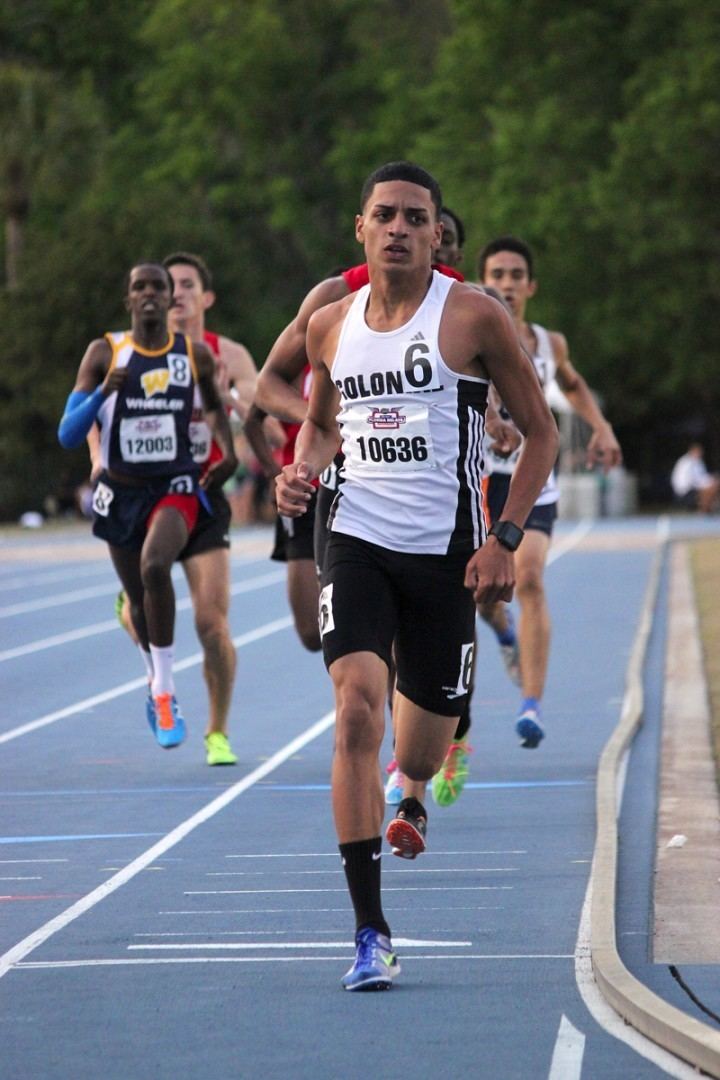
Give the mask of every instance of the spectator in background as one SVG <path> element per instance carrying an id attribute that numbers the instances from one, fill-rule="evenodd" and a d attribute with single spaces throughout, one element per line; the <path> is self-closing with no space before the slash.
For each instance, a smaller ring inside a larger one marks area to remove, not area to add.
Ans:
<path id="1" fill-rule="evenodd" d="M 704 451 L 701 442 L 692 442 L 686 453 L 676 461 L 671 474 L 671 485 L 676 499 L 680 505 L 688 509 L 697 509 L 707 514 L 720 509 L 720 477 L 709 472 L 704 461 Z"/>

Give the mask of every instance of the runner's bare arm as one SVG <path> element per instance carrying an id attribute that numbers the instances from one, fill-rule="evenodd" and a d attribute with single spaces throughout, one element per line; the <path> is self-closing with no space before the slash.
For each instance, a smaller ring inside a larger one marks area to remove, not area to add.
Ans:
<path id="1" fill-rule="evenodd" d="M 295 385 L 308 361 L 306 343 L 306 338 L 309 321 L 314 312 L 348 294 L 348 287 L 342 276 L 323 280 L 309 292 L 303 301 L 296 316 L 281 333 L 272 348 L 259 374 L 255 398 L 256 403 L 264 412 L 286 422 L 302 423 L 307 412 L 307 403 Z"/>
<path id="2" fill-rule="evenodd" d="M 212 435 L 224 454 L 222 459 L 209 466 L 200 484 L 205 488 L 218 488 L 237 470 L 237 462 L 229 420 L 222 402 L 220 391 L 215 376 L 215 360 L 207 347 L 201 343 L 194 343 L 193 349 L 198 378 L 198 384 L 203 404 L 203 411 Z"/>
<path id="3" fill-rule="evenodd" d="M 328 366 L 334 356 L 340 326 L 345 315 L 345 307 L 341 304 L 335 304 L 316 313 L 310 322 L 307 335 L 307 352 L 314 374 L 307 415 L 296 440 L 294 464 L 285 466 L 276 480 L 277 505 L 280 513 L 290 516 L 298 516 L 306 511 L 313 491 L 312 482 L 332 460 L 340 445 L 340 438 L 335 418 L 338 412 L 339 394 L 331 379 Z"/>
<path id="4" fill-rule="evenodd" d="M 220 360 L 223 365 L 232 388 L 228 402 L 241 420 L 245 420 L 254 396 L 257 379 L 257 369 L 251 354 L 245 346 L 224 336 L 220 336 L 219 340 Z"/>
<path id="5" fill-rule="evenodd" d="M 264 427 L 266 419 L 265 415 L 254 402 L 250 408 L 245 422 L 244 431 L 245 436 L 266 477 L 271 480 L 280 473 L 280 467 L 273 455 Z"/>
<path id="6" fill-rule="evenodd" d="M 550 339 L 556 363 L 556 380 L 561 390 L 575 411 L 593 429 L 587 450 L 587 465 L 600 464 L 605 472 L 622 462 L 622 452 L 611 426 L 604 416 L 593 396 L 584 377 L 576 370 L 570 360 L 567 342 L 564 336 L 557 332 L 550 332 Z"/>
<path id="7" fill-rule="evenodd" d="M 554 464 L 558 442 L 557 428 L 546 402 L 532 364 L 520 347 L 515 329 L 507 312 L 495 301 L 472 290 L 454 286 L 447 303 L 440 334 L 441 353 L 451 368 L 461 373 L 491 379 L 525 439 L 501 518 L 522 527 Z M 466 567 L 465 582 L 478 604 L 512 599 L 515 580 L 514 555 L 493 536 L 471 557 Z"/>

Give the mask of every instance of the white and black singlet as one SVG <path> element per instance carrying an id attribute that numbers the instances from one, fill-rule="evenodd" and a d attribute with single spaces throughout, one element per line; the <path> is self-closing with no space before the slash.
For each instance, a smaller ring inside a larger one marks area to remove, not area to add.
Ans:
<path id="1" fill-rule="evenodd" d="M 537 344 L 531 359 L 545 394 L 554 378 L 557 366 L 550 338 L 547 330 L 538 324 L 530 324 Z M 494 454 L 491 447 L 493 439 L 486 437 L 484 451 L 486 470 L 491 477 L 497 475 L 512 476 L 521 452 L 521 447 L 506 457 Z M 552 470 L 535 503 L 534 506 L 545 506 L 557 503 L 559 498 L 559 489 L 554 471 Z"/>
<path id="2" fill-rule="evenodd" d="M 458 375 L 445 364 L 438 348 L 438 333 L 447 295 L 455 282 L 434 270 L 429 289 L 413 317 L 402 327 L 383 333 L 368 328 L 365 317 L 370 285 L 359 290 L 345 318 L 330 374 L 341 395 L 341 408 L 337 418 L 343 441 L 344 481 L 339 488 L 331 524 L 332 531 L 356 537 L 391 550 L 410 553 L 441 555 L 474 551 L 484 542 L 486 529 L 482 493 L 482 450 L 488 387 L 488 380 Z"/>

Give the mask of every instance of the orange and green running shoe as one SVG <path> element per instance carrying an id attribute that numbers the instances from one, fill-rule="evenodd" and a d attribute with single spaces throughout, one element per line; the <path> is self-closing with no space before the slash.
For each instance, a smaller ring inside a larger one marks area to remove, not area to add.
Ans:
<path id="1" fill-rule="evenodd" d="M 125 624 L 123 618 L 123 611 L 126 598 L 125 590 L 120 590 L 116 597 L 114 604 L 114 609 L 116 617 L 121 627 L 125 630 Z"/>
<path id="2" fill-rule="evenodd" d="M 449 806 L 456 802 L 462 791 L 469 774 L 468 758 L 472 750 L 467 741 L 467 735 L 460 739 L 451 743 L 442 766 L 432 779 L 432 795 L 436 804 L 443 807 Z"/>

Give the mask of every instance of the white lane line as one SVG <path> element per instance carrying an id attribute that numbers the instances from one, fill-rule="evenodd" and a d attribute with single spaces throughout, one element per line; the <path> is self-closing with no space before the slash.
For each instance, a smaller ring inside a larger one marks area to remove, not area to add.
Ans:
<path id="1" fill-rule="evenodd" d="M 633 1051 L 656 1065 L 677 1080 L 697 1080 L 698 1074 L 694 1067 L 686 1064 L 643 1035 L 624 1020 L 603 997 L 596 983 L 592 967 L 592 958 L 590 945 L 592 892 L 593 888 L 593 870 L 591 870 L 582 910 L 575 953 L 575 977 L 579 992 L 588 1010 L 598 1024 L 614 1038 L 627 1044 Z"/>
<path id="2" fill-rule="evenodd" d="M 326 962 L 347 960 L 351 950 L 335 956 L 218 956 L 198 957 L 194 956 L 133 958 L 128 957 L 63 961 L 38 961 L 20 962 L 13 967 L 13 971 L 25 971 L 110 966 L 121 966 L 218 963 L 252 964 Z M 485 954 L 437 953 L 416 955 L 400 958 L 413 964 L 419 961 L 508 961 L 519 960 L 525 962 L 532 960 L 573 960 L 572 954 Z"/>
<path id="3" fill-rule="evenodd" d="M 383 870 L 383 875 L 392 874 L 447 874 L 496 873 L 506 873 L 517 872 L 518 868 L 499 867 L 431 868 L 408 867 L 407 869 L 395 869 L 386 866 Z M 345 869 L 331 870 L 302 870 L 275 870 L 268 872 L 275 876 L 308 876 L 345 875 Z M 268 871 L 251 871 L 249 872 L 206 872 L 206 876 L 214 877 L 239 876 L 265 876 Z"/>
<path id="4" fill-rule="evenodd" d="M 281 858 L 285 859 L 302 858 L 321 858 L 325 857 L 335 859 L 339 858 L 337 851 L 333 852 L 303 853 L 271 853 L 249 854 L 226 854 L 225 859 L 268 859 Z M 469 850 L 447 851 L 427 851 L 423 853 L 424 858 L 429 858 L 441 856 L 465 856 L 470 855 L 474 856 L 495 855 L 526 855 L 528 850 L 510 849 L 504 850 Z"/>
<path id="5" fill-rule="evenodd" d="M 184 891 L 183 895 L 219 896 L 224 895 L 253 895 L 315 893 L 347 893 L 347 888 L 321 888 L 269 889 L 209 890 L 190 890 Z M 393 887 L 383 888 L 383 893 L 398 892 L 419 892 L 438 891 L 442 892 L 459 891 L 508 891 L 513 890 L 515 886 L 505 885 L 493 885 L 481 886 L 423 886 Z"/>
<path id="6" fill-rule="evenodd" d="M 63 858 L 44 858 L 40 859 L 20 859 L 0 860 L 0 865 L 20 864 L 23 863 L 28 864 L 51 863 L 65 863 L 69 862 L 69 859 Z"/>
<path id="7" fill-rule="evenodd" d="M 144 676 L 119 685 L 102 693 L 86 699 L 13 729 L 0 735 L 0 744 L 7 742 L 75 714 L 92 709 L 98 705 L 147 686 L 147 680 Z M 233 643 L 236 648 L 240 648 L 294 625 L 292 617 L 287 616 L 268 623 L 249 632 L 233 638 Z M 203 660 L 203 654 L 199 652 L 176 663 L 172 669 L 175 673 L 200 664 Z"/>
<path id="8" fill-rule="evenodd" d="M 591 915 L 594 884 L 596 873 L 596 861 L 594 856 L 581 913 L 575 952 L 575 974 L 577 987 L 588 1010 L 595 1020 L 608 1034 L 627 1045 L 640 1056 L 655 1064 L 677 1080 L 697 1080 L 697 1070 L 679 1059 L 633 1027 L 606 1001 L 595 980 L 592 963 Z M 641 624 L 636 634 L 633 651 L 638 649 L 638 644 L 649 631 L 652 610 L 654 606 L 655 582 L 659 573 L 659 561 L 651 569 L 651 580 L 641 615 Z M 626 777 L 626 760 L 632 747 L 630 743 L 625 751 L 616 776 L 616 815 L 620 813 Z M 665 515 L 658 520 L 656 537 L 659 549 L 667 541 L 669 534 L 669 519 Z M 636 687 L 628 685 L 622 700 L 621 719 L 631 707 Z M 596 852 L 599 839 L 596 835 Z"/>
<path id="9" fill-rule="evenodd" d="M 159 910 L 157 914 L 161 917 L 170 916 L 199 916 L 216 915 L 259 914 L 263 916 L 270 914 L 288 914 L 288 908 L 274 909 L 264 906 L 245 909 L 226 909 Z M 432 911 L 440 911 L 444 913 L 451 911 L 494 911 L 503 910 L 502 905 L 443 905 L 439 906 L 423 905 L 423 912 Z M 348 904 L 344 907 L 306 907 L 293 909 L 293 914 L 302 913 L 340 913 L 345 915 L 352 914 L 352 909 L 348 899 Z M 397 907 L 382 905 L 385 911 L 395 911 L 407 913 L 406 907 Z"/>
<path id="10" fill-rule="evenodd" d="M 212 931 L 214 938 L 234 938 L 241 937 L 250 938 L 273 937 L 277 938 L 294 933 L 301 933 L 301 930 L 255 930 Z M 145 932 L 132 934 L 132 938 L 150 938 L 154 940 L 165 939 L 195 938 L 205 935 L 205 931 L 199 931 L 189 932 L 159 932 L 155 933 Z M 337 929 L 329 930 L 312 929 L 313 935 L 330 936 L 336 937 L 341 931 Z M 447 945 L 455 945 L 457 942 L 447 941 Z M 256 947 L 263 947 L 261 943 L 255 942 Z M 303 942 L 302 944 L 309 946 L 311 942 Z M 438 931 L 452 933 L 452 930 Z M 397 939 L 393 939 L 396 945 L 398 943 Z M 351 942 L 349 947 L 353 947 Z"/>
<path id="11" fill-rule="evenodd" d="M 549 565 L 566 554 L 579 544 L 592 529 L 594 523 L 593 519 L 582 519 L 566 537 L 553 544 L 546 560 L 546 565 Z"/>
<path id="12" fill-rule="evenodd" d="M 548 1080 L 580 1080 L 585 1046 L 585 1035 L 574 1027 L 563 1013 L 561 1018 L 548 1076 Z"/>
<path id="13" fill-rule="evenodd" d="M 85 579 L 89 576 L 101 575 L 108 577 L 112 572 L 111 565 L 107 562 L 94 565 L 86 562 L 80 562 L 73 568 L 60 571 L 56 570 L 39 573 L 36 577 L 14 577 L 9 581 L 0 581 L 0 591 L 11 591 L 23 588 L 29 589 L 65 580 L 71 580 L 75 578 Z"/>
<path id="14" fill-rule="evenodd" d="M 295 942 L 264 942 L 221 942 L 187 943 L 146 943 L 127 946 L 128 951 L 169 950 L 179 950 L 196 951 L 205 949 L 228 950 L 239 951 L 265 949 L 281 950 L 286 949 L 352 949 L 355 945 L 349 941 L 339 941 L 319 942 L 315 941 Z M 449 941 L 393 938 L 393 946 L 400 948 L 466 948 L 472 946 L 472 941 Z"/>
<path id="15" fill-rule="evenodd" d="M 42 880 L 42 876 L 11 876 L 7 877 L 0 877 L 0 881 L 35 881 Z"/>
<path id="16" fill-rule="evenodd" d="M 24 645 L 0 651 L 0 662 L 6 661 L 108 632 L 122 630 L 117 620 L 113 618 L 30 642 Z M 285 580 L 285 571 L 275 571 L 232 585 L 229 595 L 234 596 L 253 591 L 273 585 Z M 176 612 L 189 610 L 192 606 L 191 598 L 186 597 L 176 602 Z M 114 592 L 118 591 L 116 586 Z"/>
<path id="17" fill-rule="evenodd" d="M 200 825 L 214 816 L 260 780 L 271 773 L 301 749 L 321 735 L 334 724 L 336 714 L 332 710 L 279 750 L 259 766 L 172 830 L 164 837 L 127 865 L 119 872 L 18 943 L 0 957 L 0 978 L 37 947 L 125 884 L 177 844 Z"/>
<path id="18" fill-rule="evenodd" d="M 57 594 L 51 597 L 11 605 L 0 608 L 0 618 L 7 618 L 17 615 L 29 613 L 107 595 L 117 594 L 119 588 L 118 583 L 114 584 L 90 587 Z"/>
<path id="19" fill-rule="evenodd" d="M 270 936 L 280 936 L 291 932 L 287 930 L 256 930 L 234 931 L 218 931 L 216 930 L 212 932 L 216 936 L 228 937 L 231 936 L 235 937 L 240 936 L 248 937 L 252 935 L 257 937 Z M 143 932 L 135 933 L 131 936 L 135 938 L 176 938 L 195 937 L 206 931 L 198 931 L 196 932 L 155 932 L 157 933 Z M 312 933 L 316 934 L 320 933 L 335 934 L 338 931 L 319 931 L 315 928 Z"/>
<path id="20" fill-rule="evenodd" d="M 4 662 L 47 649 L 105 633 L 121 629 L 117 619 L 113 618 L 68 631 L 31 642 L 24 645 L 0 651 L 0 662 Z M 177 603 L 177 610 L 181 609 L 183 601 Z"/>

